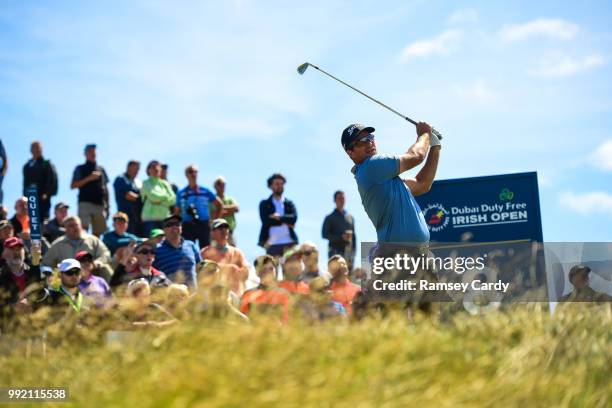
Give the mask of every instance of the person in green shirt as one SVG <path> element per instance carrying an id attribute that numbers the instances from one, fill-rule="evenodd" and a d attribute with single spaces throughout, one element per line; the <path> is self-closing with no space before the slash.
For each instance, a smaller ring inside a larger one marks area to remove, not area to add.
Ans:
<path id="1" fill-rule="evenodd" d="M 236 243 L 234 235 L 234 231 L 236 227 L 236 223 L 235 214 L 239 212 L 239 207 L 236 201 L 231 197 L 225 195 L 225 190 L 226 182 L 224 176 L 220 176 L 215 179 L 213 186 L 219 199 L 223 202 L 223 206 L 221 214 L 221 217 L 225 219 L 228 223 L 230 228 L 230 233 L 228 243 L 233 246 L 236 246 Z"/>
<path id="2" fill-rule="evenodd" d="M 176 202 L 176 196 L 169 182 L 161 178 L 161 162 L 154 160 L 148 164 L 147 169 L 148 179 L 144 181 L 141 191 L 141 199 L 143 200 L 142 219 L 145 231 L 147 237 L 154 228 L 162 228 L 163 224 L 163 219 L 170 215 L 170 207 Z"/>

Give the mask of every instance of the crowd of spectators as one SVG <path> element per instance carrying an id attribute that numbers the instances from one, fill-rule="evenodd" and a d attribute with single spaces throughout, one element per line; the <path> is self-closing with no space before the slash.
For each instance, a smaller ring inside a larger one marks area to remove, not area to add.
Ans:
<path id="1" fill-rule="evenodd" d="M 117 176 L 112 184 L 118 211 L 110 217 L 110 229 L 107 223 L 110 209 L 109 178 L 105 169 L 96 162 L 96 144 L 87 144 L 84 150 L 85 162 L 74 169 L 70 187 L 78 191 L 78 207 L 75 215 L 66 202 L 58 201 L 52 207 L 52 200 L 58 191 L 58 175 L 54 164 L 43 156 L 43 144 L 37 140 L 30 145 L 32 157 L 23 167 L 23 196 L 15 203 L 13 217 L 1 202 L 2 182 L 8 167 L 8 158 L 0 140 L 0 333 L 9 329 L 13 317 L 35 313 L 44 306 L 62 311 L 48 316 L 119 311 L 121 322 L 133 327 L 176 324 L 194 313 L 206 312 L 247 321 L 260 314 L 271 315 L 284 323 L 297 314 L 311 321 L 351 317 L 353 303 L 360 291 L 360 286 L 351 282 L 356 240 L 353 217 L 344 209 L 344 193 L 338 190 L 334 195 L 335 209 L 323 220 L 322 235 L 329 240 L 327 271 L 319 268 L 319 249 L 311 240 L 300 244 L 295 228 L 298 219 L 296 205 L 283 194 L 287 178 L 278 172 L 266 181 L 272 195 L 260 202 L 261 229 L 258 242 L 265 252 L 251 263 L 237 245 L 236 230 L 240 206 L 226 191 L 226 179 L 220 176 L 214 180 L 212 190 L 199 183 L 197 166 L 192 164 L 185 167 L 186 186 L 180 189 L 167 180 L 168 166 L 154 159 L 146 165 L 147 180 L 139 181 L 140 161 L 128 161 L 125 173 Z M 36 187 L 39 216 L 42 220 L 42 237 L 32 237 L 28 207 L 32 187 Z"/>

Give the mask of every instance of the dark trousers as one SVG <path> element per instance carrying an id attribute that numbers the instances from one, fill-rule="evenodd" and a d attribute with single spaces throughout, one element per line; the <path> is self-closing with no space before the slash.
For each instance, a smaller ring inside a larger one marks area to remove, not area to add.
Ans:
<path id="1" fill-rule="evenodd" d="M 283 256 L 284 252 L 297 244 L 295 243 L 289 243 L 285 244 L 277 244 L 269 246 L 266 250 L 266 254 L 279 258 Z"/>
<path id="2" fill-rule="evenodd" d="M 203 221 L 184 221 L 182 225 L 182 235 L 184 239 L 194 241 L 194 243 L 197 239 L 200 249 L 201 249 L 210 244 L 210 228 L 208 223 L 208 219 Z"/>

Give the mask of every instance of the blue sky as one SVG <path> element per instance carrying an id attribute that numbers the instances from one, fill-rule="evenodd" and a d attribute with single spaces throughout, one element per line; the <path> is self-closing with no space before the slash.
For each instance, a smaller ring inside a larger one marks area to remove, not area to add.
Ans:
<path id="1" fill-rule="evenodd" d="M 21 167 L 28 158 L 30 141 L 43 140 L 45 156 L 55 162 L 60 172 L 60 199 L 76 204 L 76 192 L 69 189 L 71 170 L 83 160 L 82 150 L 85 143 L 97 142 L 99 162 L 112 178 L 124 171 L 128 159 L 168 161 L 171 180 L 184 186 L 183 168 L 190 162 L 200 165 L 200 181 L 208 186 L 219 173 L 228 179 L 228 191 L 239 203 L 237 240 L 250 258 L 262 252 L 256 245 L 260 224 L 257 211 L 258 201 L 270 195 L 264 180 L 278 170 L 287 175 L 286 195 L 298 205 L 297 231 L 301 239 L 326 246 L 319 234 L 323 217 L 333 209 L 332 194 L 337 188 L 346 191 L 348 209 L 355 215 L 359 240 L 375 240 L 375 232 L 363 210 L 350 170 L 351 163 L 339 146 L 340 131 L 349 123 L 360 122 L 376 126 L 379 151 L 399 154 L 414 140 L 414 127 L 313 70 L 300 77 L 295 68 L 306 60 L 318 65 L 416 119 L 428 121 L 445 134 L 438 178 L 442 179 L 537 170 L 539 177 L 544 237 L 548 241 L 612 241 L 612 154 L 611 111 L 612 7 L 606 1 L 568 2 L 538 2 L 376 1 L 261 2 L 240 0 L 232 1 L 110 1 L 102 3 L 55 1 L 3 1 L 0 7 L 0 136 L 9 153 L 10 169 L 4 183 L 5 203 L 12 204 L 22 189 Z"/>

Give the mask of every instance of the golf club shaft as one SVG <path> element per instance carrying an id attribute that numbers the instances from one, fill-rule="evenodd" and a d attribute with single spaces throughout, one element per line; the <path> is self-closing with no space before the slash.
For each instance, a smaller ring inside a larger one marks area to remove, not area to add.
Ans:
<path id="1" fill-rule="evenodd" d="M 416 126 L 417 122 L 410 118 L 404 115 L 376 99 L 366 94 L 358 89 L 336 77 L 315 65 L 309 63 L 307 64 L 318 70 L 324 74 L 350 88 L 364 96 L 383 107 L 394 113 L 409 122 Z M 432 133 L 442 140 L 442 135 L 436 130 L 432 128 Z"/>

